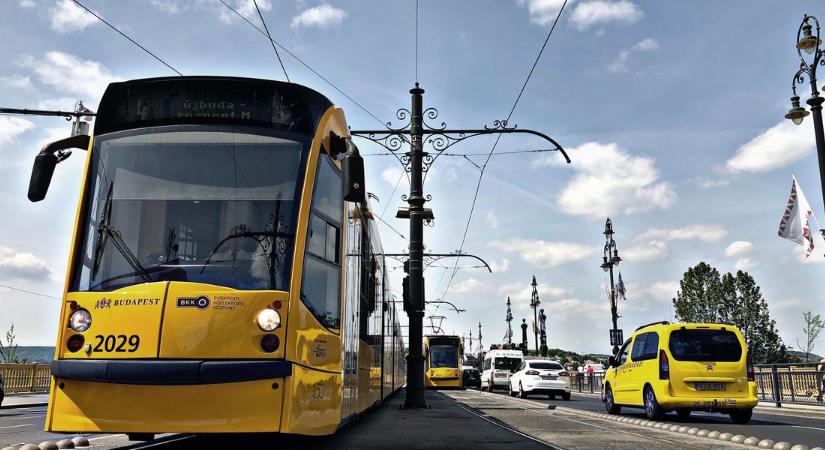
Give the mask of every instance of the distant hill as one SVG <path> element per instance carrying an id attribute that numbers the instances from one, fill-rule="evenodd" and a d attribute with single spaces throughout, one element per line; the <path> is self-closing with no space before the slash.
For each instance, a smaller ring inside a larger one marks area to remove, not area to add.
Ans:
<path id="1" fill-rule="evenodd" d="M 21 362 L 36 362 L 51 363 L 53 359 L 55 348 L 51 346 L 21 346 L 17 348 L 17 359 Z"/>
<path id="2" fill-rule="evenodd" d="M 804 361 L 806 356 L 805 352 L 794 350 L 788 352 L 790 356 L 794 357 L 800 361 Z M 813 353 L 808 354 L 808 362 L 819 362 L 823 357 Z"/>

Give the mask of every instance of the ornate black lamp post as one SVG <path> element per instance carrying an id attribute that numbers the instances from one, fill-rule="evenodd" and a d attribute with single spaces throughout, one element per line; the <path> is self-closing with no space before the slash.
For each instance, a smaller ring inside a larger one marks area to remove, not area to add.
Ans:
<path id="1" fill-rule="evenodd" d="M 610 339 L 614 355 L 618 353 L 619 347 L 623 340 L 622 332 L 617 327 L 618 314 L 617 313 L 616 294 L 613 271 L 613 267 L 618 265 L 622 259 L 618 255 L 616 244 L 612 237 L 614 233 L 611 219 L 607 218 L 604 231 L 605 239 L 603 258 L 603 262 L 600 267 L 606 272 L 610 273 L 610 300 L 612 323 L 612 328 L 610 334 Z"/>
<path id="2" fill-rule="evenodd" d="M 401 121 L 409 119 L 408 123 L 399 128 L 393 128 L 389 122 L 386 129 L 351 131 L 351 135 L 367 139 L 379 144 L 394 154 L 410 176 L 410 193 L 401 197 L 409 206 L 398 210 L 396 217 L 410 219 L 408 298 L 405 309 L 409 318 L 409 347 L 407 385 L 404 408 L 427 408 L 424 393 L 423 352 L 424 284 L 423 270 L 424 262 L 423 224 L 433 221 L 432 209 L 423 207 L 432 197 L 424 193 L 423 181 L 428 170 L 442 152 L 453 145 L 468 138 L 481 135 L 523 133 L 538 136 L 552 144 L 553 148 L 561 152 L 569 164 L 570 159 L 559 144 L 549 136 L 537 131 L 508 126 L 507 120 L 495 120 L 493 126 L 480 129 L 448 129 L 444 121 L 438 127 L 425 122 L 425 118 L 432 121 L 438 118 L 438 109 L 422 107 L 424 90 L 415 82 L 415 87 L 409 91 L 411 95 L 411 106 L 409 110 L 402 108 L 397 111 L 396 116 Z M 423 150 L 426 143 L 435 151 L 435 156 Z M 408 147 L 408 151 L 401 153 L 402 147 Z"/>
<path id="3" fill-rule="evenodd" d="M 820 26 L 818 20 L 813 16 L 805 15 L 798 30 L 796 47 L 800 60 L 800 67 L 794 76 L 792 86 L 793 95 L 791 99 L 792 107 L 784 117 L 798 125 L 802 123 L 805 117 L 810 114 L 806 109 L 800 106 L 800 98 L 797 94 L 796 89 L 797 83 L 804 83 L 806 75 L 810 83 L 811 97 L 805 102 L 810 105 L 813 117 L 821 183 L 823 197 L 825 201 L 825 134 L 823 130 L 822 107 L 824 99 L 818 94 L 816 73 L 817 66 L 821 65 L 825 66 L 825 52 L 820 47 L 821 43 L 820 36 Z M 812 56 L 812 63 L 807 62 L 803 52 Z M 813 29 L 812 22 L 816 25 L 816 36 L 812 34 Z M 820 231 L 825 237 L 825 230 Z"/>
<path id="4" fill-rule="evenodd" d="M 507 343 L 512 347 L 512 336 L 513 334 L 511 326 L 511 322 L 513 318 L 511 311 L 511 303 L 509 295 L 507 301 L 507 310 L 506 314 L 507 330 Z"/>
<path id="5" fill-rule="evenodd" d="M 531 301 L 530 306 L 533 310 L 534 314 L 533 329 L 535 337 L 536 355 L 538 356 L 539 352 L 538 331 L 538 325 L 537 308 L 540 304 L 539 295 L 537 291 L 537 284 L 535 275 L 533 275 L 531 286 L 532 286 Z"/>
<path id="6" fill-rule="evenodd" d="M 526 323 L 526 319 L 522 318 L 523 321 L 521 325 L 522 335 L 522 342 L 520 346 L 522 351 L 524 355 L 527 355 L 528 351 L 528 343 L 527 330 L 528 326 Z"/>

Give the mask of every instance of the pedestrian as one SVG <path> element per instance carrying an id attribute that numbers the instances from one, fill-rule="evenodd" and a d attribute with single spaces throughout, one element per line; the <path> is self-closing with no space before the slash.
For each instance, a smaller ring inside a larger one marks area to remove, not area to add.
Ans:
<path id="1" fill-rule="evenodd" d="M 587 367 L 586 371 L 588 378 L 590 389 L 592 394 L 594 387 L 594 370 L 592 366 L 592 364 L 588 364 Z"/>
<path id="2" fill-rule="evenodd" d="M 584 365 L 580 364 L 577 369 L 577 383 L 579 392 L 581 392 L 583 386 L 584 370 Z"/>

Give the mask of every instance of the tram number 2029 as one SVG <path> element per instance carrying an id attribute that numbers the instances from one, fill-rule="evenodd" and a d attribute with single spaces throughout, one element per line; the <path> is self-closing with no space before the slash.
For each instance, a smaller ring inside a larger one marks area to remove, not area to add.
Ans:
<path id="1" fill-rule="evenodd" d="M 93 352 L 136 352 L 140 343 L 140 339 L 138 335 L 132 335 L 128 336 L 124 335 L 96 335 L 95 338 L 96 342 L 93 348 Z"/>

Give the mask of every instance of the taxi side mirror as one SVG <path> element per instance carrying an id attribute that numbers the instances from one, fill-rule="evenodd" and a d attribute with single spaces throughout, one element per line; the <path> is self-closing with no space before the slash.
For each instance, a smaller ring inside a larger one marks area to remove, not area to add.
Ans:
<path id="1" fill-rule="evenodd" d="M 617 367 L 618 365 L 615 357 L 613 356 L 609 356 L 608 361 L 608 366 L 613 367 Z"/>

